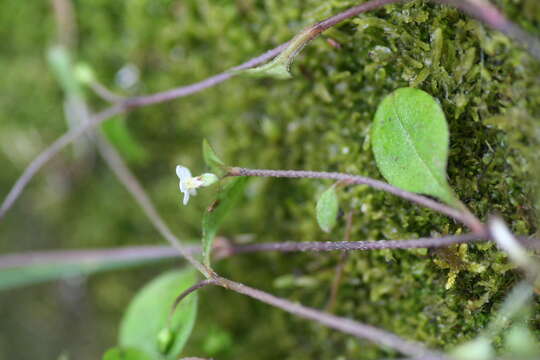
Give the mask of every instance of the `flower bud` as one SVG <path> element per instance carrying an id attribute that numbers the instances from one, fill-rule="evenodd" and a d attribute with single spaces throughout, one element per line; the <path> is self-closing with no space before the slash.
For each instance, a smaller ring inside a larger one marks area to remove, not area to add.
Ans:
<path id="1" fill-rule="evenodd" d="M 219 181 L 219 179 L 215 174 L 209 173 L 204 173 L 198 177 L 202 183 L 202 184 L 200 185 L 204 187 L 209 186 Z"/>

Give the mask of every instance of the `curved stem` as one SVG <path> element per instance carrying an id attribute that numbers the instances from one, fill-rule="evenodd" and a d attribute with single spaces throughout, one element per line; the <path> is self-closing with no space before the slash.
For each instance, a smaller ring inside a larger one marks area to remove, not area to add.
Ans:
<path id="1" fill-rule="evenodd" d="M 15 202 L 26 186 L 37 172 L 51 159 L 55 156 L 66 146 L 81 136 L 86 132 L 98 124 L 124 111 L 124 105 L 115 105 L 93 116 L 84 124 L 65 133 L 54 142 L 47 148 L 40 153 L 29 165 L 18 179 L 11 189 L 0 207 L 0 220 Z"/>
<path id="2" fill-rule="evenodd" d="M 486 232 L 486 228 L 473 214 L 468 211 L 461 211 L 423 196 L 400 189 L 387 183 L 366 177 L 343 173 L 296 170 L 280 170 L 250 169 L 237 167 L 233 167 L 229 169 L 228 176 L 249 176 L 266 177 L 289 178 L 307 178 L 330 179 L 342 181 L 348 184 L 365 185 L 393 194 L 402 198 L 418 204 L 455 219 L 469 227 L 475 234 L 485 236 Z"/>
<path id="3" fill-rule="evenodd" d="M 365 339 L 376 344 L 394 349 L 406 355 L 414 357 L 420 357 L 424 359 L 437 360 L 449 359 L 440 353 L 425 348 L 422 344 L 404 339 L 384 330 L 346 318 L 340 317 L 301 305 L 248 286 L 229 280 L 225 278 L 219 277 L 216 284 L 217 285 L 255 299 L 281 309 L 296 316 L 316 321 L 318 323 L 334 329 L 354 336 L 360 339 Z"/>
<path id="4" fill-rule="evenodd" d="M 218 281 L 219 280 L 213 279 L 205 279 L 192 286 L 181 293 L 175 300 L 170 310 L 167 321 L 169 329 L 171 325 L 172 318 L 176 309 L 182 300 L 190 294 L 208 285 L 216 285 Z"/>

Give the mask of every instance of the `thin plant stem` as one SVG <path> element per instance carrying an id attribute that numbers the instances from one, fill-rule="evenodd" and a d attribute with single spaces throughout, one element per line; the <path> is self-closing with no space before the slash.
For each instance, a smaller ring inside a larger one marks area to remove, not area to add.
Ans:
<path id="1" fill-rule="evenodd" d="M 467 243 L 485 241 L 492 241 L 473 234 L 465 234 L 434 238 L 422 238 L 410 240 L 347 241 L 337 242 L 330 241 L 326 242 L 288 242 L 264 243 L 241 245 L 220 245 L 214 249 L 220 259 L 248 253 L 267 252 L 318 252 L 341 251 L 363 251 L 391 249 L 439 248 L 461 243 Z M 179 257 L 178 253 L 174 247 L 145 245 L 120 248 L 83 250 L 51 251 L 38 251 L 10 254 L 0 256 L 0 269 L 38 265 L 45 265 L 51 263 L 63 263 L 84 262 L 101 259 L 115 261 L 145 259 L 161 259 Z M 536 251 L 540 250 L 540 239 L 525 237 L 518 237 L 519 242 L 528 249 Z M 185 247 L 191 255 L 200 254 L 201 248 L 198 244 Z"/>
<path id="2" fill-rule="evenodd" d="M 171 324 L 172 318 L 176 309 L 182 300 L 190 294 L 208 285 L 214 285 L 216 284 L 218 280 L 214 279 L 205 279 L 201 281 L 182 292 L 175 300 L 171 308 L 169 313 L 167 322 L 170 328 Z"/>
<path id="3" fill-rule="evenodd" d="M 167 246 L 148 246 L 134 246 L 118 248 L 69 250 L 60 251 L 56 250 L 48 251 L 36 251 L 3 255 L 0 256 L 0 270 L 9 268 L 35 266 L 51 264 L 88 263 L 101 261 L 105 262 L 109 261 L 114 262 L 144 260 L 160 260 L 179 257 L 178 251 L 175 248 Z M 187 250 L 192 254 L 198 254 L 201 250 L 200 246 L 186 246 Z"/>
<path id="4" fill-rule="evenodd" d="M 81 136 L 86 132 L 98 124 L 124 111 L 124 105 L 116 105 L 110 107 L 105 110 L 90 117 L 89 120 L 78 127 L 72 129 L 65 133 L 37 156 L 29 165 L 15 183 L 11 189 L 0 207 L 0 219 L 2 219 L 7 212 L 12 206 L 27 185 L 36 173 L 50 160 L 68 145 Z"/>
<path id="5" fill-rule="evenodd" d="M 319 252 L 342 251 L 365 251 L 387 249 L 405 249 L 446 247 L 454 244 L 487 241 L 474 234 L 465 234 L 434 238 L 422 238 L 410 240 L 347 241 L 309 242 L 296 242 L 292 241 L 286 242 L 248 244 L 244 245 L 221 245 L 214 248 L 220 259 L 248 253 L 267 252 Z M 0 270 L 4 268 L 22 267 L 36 265 L 45 265 L 51 263 L 62 263 L 85 262 L 101 259 L 115 261 L 145 259 L 163 259 L 181 256 L 174 247 L 162 246 L 135 246 L 123 248 L 80 250 L 54 251 L 39 251 L 4 255 L 0 256 Z M 197 245 L 183 246 L 191 255 L 201 254 L 201 247 Z"/>
<path id="6" fill-rule="evenodd" d="M 229 176 L 248 176 L 265 177 L 288 178 L 305 178 L 330 179 L 342 181 L 348 184 L 363 185 L 367 185 L 376 189 L 382 190 L 423 206 L 455 219 L 469 227 L 475 233 L 482 236 L 486 234 L 486 228 L 473 214 L 468 211 L 461 211 L 423 196 L 400 189 L 387 183 L 366 177 L 343 173 L 296 170 L 278 170 L 252 169 L 236 167 L 231 167 L 228 173 Z"/>
<path id="7" fill-rule="evenodd" d="M 412 240 L 390 240 L 368 241 L 338 241 L 316 242 L 287 242 L 265 243 L 242 245 L 232 247 L 229 251 L 229 256 L 243 253 L 260 252 L 268 252 L 272 251 L 279 252 L 317 252 L 340 251 L 365 251 L 387 249 L 406 249 L 447 247 L 454 244 L 486 241 L 484 237 L 474 233 L 460 235 L 453 235 L 436 238 L 420 238 Z"/>
<path id="8" fill-rule="evenodd" d="M 225 72 L 209 78 L 203 81 L 190 85 L 155 94 L 127 99 L 125 103 L 128 108 L 144 106 L 159 103 L 186 96 L 216 85 L 238 74 L 240 70 L 245 70 L 254 67 L 274 58 L 287 48 L 291 41 L 287 41 L 271 50 L 238 66 L 231 68 Z M 312 40 L 325 30 L 342 22 L 350 18 L 365 12 L 380 8 L 386 5 L 400 2 L 405 0 L 372 0 L 360 5 L 352 7 L 336 15 L 332 16 L 309 27 L 314 35 L 309 39 Z"/>
<path id="9" fill-rule="evenodd" d="M 394 349 L 406 355 L 414 357 L 424 357 L 434 360 L 449 359 L 442 354 L 425 348 L 422 344 L 404 339 L 384 330 L 346 318 L 336 316 L 292 302 L 254 288 L 223 278 L 219 278 L 216 284 L 217 285 L 247 296 L 281 309 L 296 316 L 316 321 L 321 324 L 334 329 L 354 336 L 360 339 L 365 339 L 376 344 Z"/>

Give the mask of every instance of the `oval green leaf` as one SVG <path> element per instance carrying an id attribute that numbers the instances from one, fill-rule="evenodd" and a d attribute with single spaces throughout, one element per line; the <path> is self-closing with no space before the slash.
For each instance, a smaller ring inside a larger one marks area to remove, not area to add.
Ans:
<path id="1" fill-rule="evenodd" d="M 337 221 L 338 207 L 338 200 L 336 191 L 334 185 L 324 192 L 319 199 L 316 206 L 316 214 L 318 223 L 322 230 L 326 232 L 330 232 L 335 225 Z"/>
<path id="2" fill-rule="evenodd" d="M 177 359 L 191 333 L 195 322 L 197 309 L 197 294 L 193 293 L 187 296 L 176 309 L 169 327 L 168 317 L 176 297 L 182 292 L 194 284 L 197 279 L 195 271 L 191 269 L 186 269 L 167 272 L 159 276 L 141 289 L 130 304 L 125 314 L 120 327 L 119 344 L 124 347 L 134 347 L 143 351 L 148 354 L 154 359 Z M 167 352 L 163 353 L 163 348 L 160 342 L 160 334 L 167 326 L 173 333 L 174 342 L 167 347 Z"/>
<path id="3" fill-rule="evenodd" d="M 448 126 L 443 111 L 435 99 L 424 91 L 413 88 L 401 88 L 388 95 L 381 103 L 377 110 L 372 130 L 372 146 L 377 165 L 382 174 L 389 183 L 404 190 L 434 196 L 452 206 L 460 208 L 461 204 L 447 182 L 446 171 L 448 154 L 449 136 Z"/>
<path id="4" fill-rule="evenodd" d="M 116 347 L 108 350 L 103 356 L 102 360 L 153 360 L 149 355 L 138 349 L 134 348 L 128 348 Z"/>

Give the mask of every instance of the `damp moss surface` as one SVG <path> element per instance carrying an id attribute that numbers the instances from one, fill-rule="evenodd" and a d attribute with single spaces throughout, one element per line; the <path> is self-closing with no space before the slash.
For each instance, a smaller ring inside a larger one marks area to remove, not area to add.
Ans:
<path id="1" fill-rule="evenodd" d="M 438 99 L 446 115 L 450 131 L 449 182 L 462 201 L 483 220 L 497 212 L 518 235 L 536 233 L 536 184 L 540 104 L 540 64 L 510 39 L 449 7 L 416 0 L 363 14 L 329 30 L 303 50 L 293 64 L 291 80 L 237 78 L 190 97 L 134 111 L 124 117 L 130 133 L 144 155 L 128 157 L 130 165 L 175 233 L 186 240 L 199 238 L 202 213 L 215 195 L 210 191 L 202 192 L 183 208 L 173 167 L 179 163 L 198 173 L 205 171 L 201 151 L 202 138 L 207 138 L 227 164 L 245 167 L 349 172 L 381 179 L 370 146 L 370 127 L 377 106 L 387 94 L 402 86 L 418 87 Z M 370 324 L 445 351 L 479 334 L 519 276 L 505 255 L 489 244 L 458 246 L 439 251 L 409 250 L 312 254 L 265 254 L 243 255 L 222 261 L 216 268 L 222 275 L 301 303 Z M 259 0 L 216 1 L 135 0 L 128 2 L 85 0 L 75 2 L 78 30 L 75 57 L 92 65 L 99 79 L 116 91 L 131 95 L 154 92 L 197 81 L 238 64 L 285 41 L 306 26 L 360 2 L 345 0 Z M 128 195 L 90 148 L 83 157 L 69 150 L 51 163 L 34 181 L 0 227 L 2 252 L 120 246 L 163 243 Z M 351 240 L 405 239 L 467 232 L 460 224 L 393 196 L 362 186 L 343 188 L 339 193 L 341 212 L 335 232 L 324 234 L 315 222 L 315 200 L 332 183 L 321 180 L 258 179 L 251 181 L 242 204 L 229 216 L 220 234 L 241 241 L 328 241 L 344 239 L 347 217 L 352 215 Z M 156 266 L 9 291 L 0 298 L 1 326 L 0 359 L 57 358 L 62 351 L 77 359 L 95 359 L 116 342 L 116 332 L 122 312 L 137 289 L 167 266 Z M 0 6 L 1 38 L 0 64 L 6 69 L 0 91 L 0 144 L 0 153 L 2 197 L 31 158 L 66 129 L 62 111 L 62 94 L 48 68 L 44 53 L 56 41 L 53 15 L 48 7 L 38 2 L 2 2 Z M 199 318 L 184 355 L 231 359 L 375 359 L 399 355 L 221 289 L 202 290 Z M 540 38 L 540 10 L 537 0 L 499 0 L 493 2 L 515 22 Z M 138 70 L 139 78 L 129 89 L 120 88 L 117 72 L 127 66 Z M 338 262 L 344 265 L 343 275 L 333 307 L 328 305 Z M 530 324 L 540 336 L 538 303 Z M 102 102 L 87 94 L 94 109 L 104 107 Z M 43 23 L 42 29 L 18 24 L 22 18 L 27 24 Z"/>

